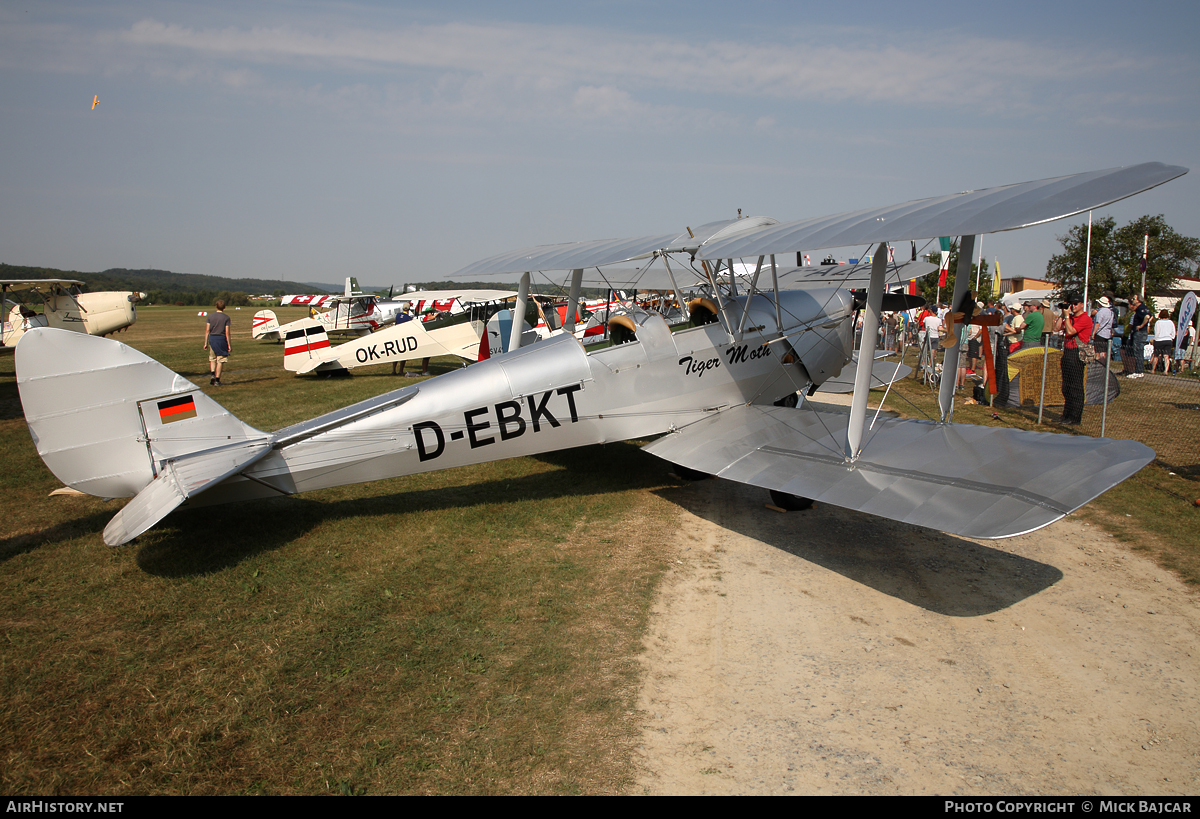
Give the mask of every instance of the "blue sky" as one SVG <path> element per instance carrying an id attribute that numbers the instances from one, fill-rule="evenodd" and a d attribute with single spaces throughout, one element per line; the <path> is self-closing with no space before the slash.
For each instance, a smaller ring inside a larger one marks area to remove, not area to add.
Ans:
<path id="1" fill-rule="evenodd" d="M 1200 58 L 1194 46 L 1200 3 L 995 3 L 593 2 L 554 3 L 210 2 L 4 2 L 0 3 L 0 261 L 80 270 L 153 267 L 188 273 L 332 282 L 352 274 L 373 285 L 436 279 L 482 257 L 528 245 L 670 232 L 743 212 L 788 220 L 1155 159 L 1196 169 L 1183 179 L 1105 210 L 1120 222 L 1157 212 L 1182 233 L 1200 236 Z M 999 258 L 1004 275 L 1040 275 L 1068 223 L 983 238 L 983 254 Z"/>

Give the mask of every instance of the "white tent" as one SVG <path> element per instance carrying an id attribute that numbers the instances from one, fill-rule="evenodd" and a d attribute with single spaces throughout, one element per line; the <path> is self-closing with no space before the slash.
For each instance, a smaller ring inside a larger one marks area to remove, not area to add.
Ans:
<path id="1" fill-rule="evenodd" d="M 1044 289 L 1027 289 L 1017 292 L 1005 294 L 1001 300 L 1004 305 L 1008 306 L 1020 303 L 1033 302 L 1039 302 L 1044 299 L 1051 299 L 1056 291 Z"/>

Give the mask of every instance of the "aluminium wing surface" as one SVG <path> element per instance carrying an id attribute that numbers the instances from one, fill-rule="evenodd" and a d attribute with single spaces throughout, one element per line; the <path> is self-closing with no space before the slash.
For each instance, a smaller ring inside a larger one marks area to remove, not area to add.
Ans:
<path id="1" fill-rule="evenodd" d="M 512 251 L 482 260 L 457 271 L 450 276 L 451 280 L 469 280 L 474 277 L 527 272 L 584 269 L 632 262 L 653 256 L 657 252 L 691 252 L 706 242 L 732 235 L 742 235 L 776 224 L 777 220 L 766 217 L 745 217 L 739 219 L 715 221 L 685 232 L 623 239 L 611 239 L 546 245 Z"/>
<path id="2" fill-rule="evenodd" d="M 541 246 L 516 250 L 479 261 L 452 274 L 451 280 L 468 280 L 484 276 L 532 271 L 566 270 L 616 264 L 644 258 L 674 241 L 679 235 L 672 234 L 624 239 L 612 239 Z"/>
<path id="3" fill-rule="evenodd" d="M 502 290 L 477 290 L 450 290 L 424 291 L 413 291 L 395 295 L 388 301 L 397 302 L 407 302 L 426 301 L 433 302 L 457 299 L 461 302 L 468 303 L 496 301 L 511 298 L 517 295 L 516 291 Z"/>
<path id="4" fill-rule="evenodd" d="M 739 258 L 838 247 L 848 247 L 940 237 L 986 234 L 1042 224 L 1104 206 L 1152 188 L 1187 173 L 1189 169 L 1157 163 L 1136 165 L 949 195 L 883 207 L 795 221 L 767 227 L 748 235 L 711 242 L 699 249 L 697 259 Z"/>
<path id="5" fill-rule="evenodd" d="M 866 285 L 871 279 L 871 264 L 865 261 L 854 265 L 828 265 L 779 268 L 778 275 L 781 289 L 795 289 L 825 286 L 843 287 L 851 284 Z M 905 284 L 912 279 L 916 279 L 937 271 L 939 267 L 932 263 L 917 261 L 889 263 L 885 271 L 885 286 Z"/>
<path id="6" fill-rule="evenodd" d="M 1140 443 L 1001 428 L 895 419 L 877 420 L 859 459 L 848 463 L 841 452 L 849 414 L 744 404 L 710 417 L 647 444 L 643 449 L 671 462 L 720 477 L 968 537 L 991 539 L 1025 534 L 1054 522 L 1138 471 L 1154 457 L 1154 452 Z"/>

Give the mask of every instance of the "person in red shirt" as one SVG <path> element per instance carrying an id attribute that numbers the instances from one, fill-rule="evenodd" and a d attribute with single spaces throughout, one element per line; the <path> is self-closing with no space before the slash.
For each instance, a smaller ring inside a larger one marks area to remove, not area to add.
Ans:
<path id="1" fill-rule="evenodd" d="M 1055 330 L 1064 334 L 1064 346 L 1061 360 L 1062 390 L 1065 400 L 1061 425 L 1077 425 L 1081 423 L 1085 397 L 1084 387 L 1085 365 L 1081 349 L 1091 342 L 1093 323 L 1086 310 L 1082 296 L 1074 295 L 1068 298 L 1069 306 L 1056 321 Z"/>

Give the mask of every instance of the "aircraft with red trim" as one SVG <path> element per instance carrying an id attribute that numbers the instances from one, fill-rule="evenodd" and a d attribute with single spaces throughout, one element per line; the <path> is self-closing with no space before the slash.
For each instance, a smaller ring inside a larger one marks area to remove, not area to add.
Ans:
<path id="1" fill-rule="evenodd" d="M 397 315 L 406 308 L 407 302 L 381 298 L 373 294 L 368 294 L 360 290 L 356 278 L 347 276 L 343 296 L 285 296 L 282 304 L 304 304 L 310 307 L 310 318 L 297 321 L 314 320 L 322 326 L 327 334 L 363 336 L 389 325 L 395 321 Z M 299 326 L 296 322 L 280 325 L 274 311 L 267 309 L 255 313 L 252 323 L 252 338 L 282 340 L 289 331 Z M 328 305 L 331 309 L 324 312 L 317 312 L 315 307 Z"/>
<path id="2" fill-rule="evenodd" d="M 304 319 L 288 324 L 284 338 L 284 367 L 298 374 L 342 372 L 362 366 L 451 355 L 470 363 L 478 360 L 481 350 L 481 336 L 485 334 L 489 321 L 497 327 L 508 302 L 516 298 L 516 293 L 500 290 L 462 290 L 447 298 L 435 298 L 443 293 L 409 293 L 405 297 L 411 309 L 430 304 L 423 313 L 399 312 L 393 324 L 369 335 L 335 346 L 331 345 L 324 326 L 320 322 Z M 437 311 L 436 303 L 446 307 L 444 311 Z M 490 348 L 484 345 L 485 359 Z"/>

